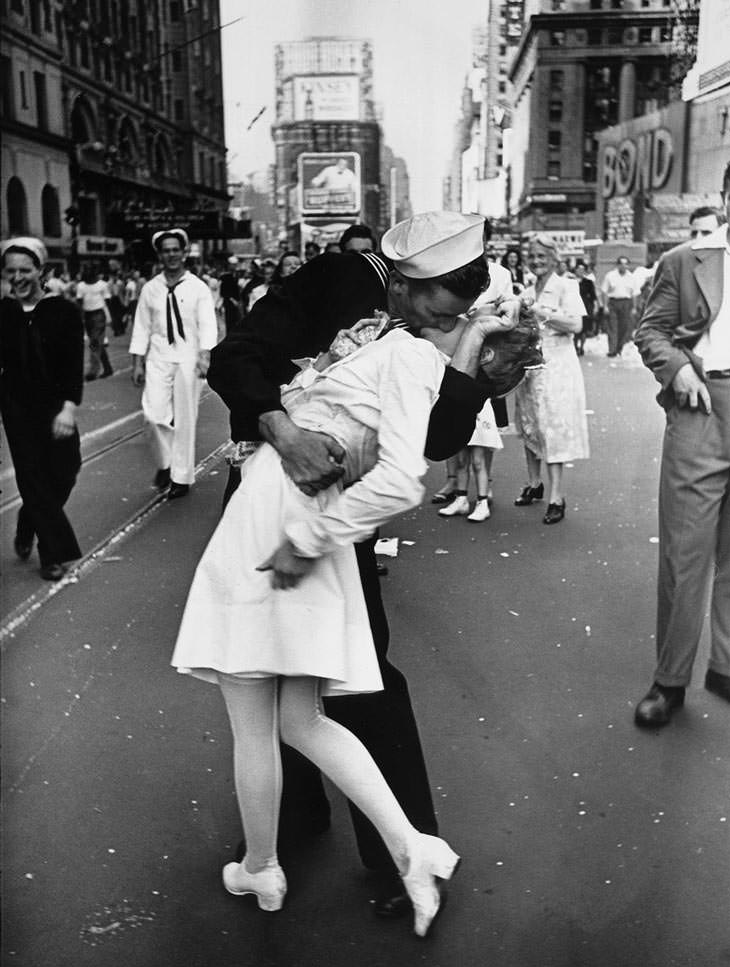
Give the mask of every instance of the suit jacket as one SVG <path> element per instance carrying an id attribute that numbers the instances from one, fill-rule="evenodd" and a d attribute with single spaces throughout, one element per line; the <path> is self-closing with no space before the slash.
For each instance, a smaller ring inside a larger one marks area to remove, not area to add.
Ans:
<path id="1" fill-rule="evenodd" d="M 724 225 L 710 236 L 678 246 L 664 255 L 658 264 L 652 288 L 634 338 L 646 366 L 651 369 L 662 388 L 657 398 L 661 405 L 668 409 L 673 403 L 672 380 L 682 366 L 690 362 L 700 377 L 704 379 L 702 360 L 692 352 L 701 335 L 709 328 L 717 315 L 722 301 L 723 263 L 728 227 Z"/>
<path id="2" fill-rule="evenodd" d="M 280 385 L 290 380 L 298 369 L 291 361 L 299 357 L 313 356 L 327 348 L 340 329 L 348 328 L 361 318 L 371 317 L 375 309 L 388 309 L 388 262 L 381 257 L 366 253 L 347 254 L 326 253 L 306 263 L 279 285 L 272 285 L 264 296 L 256 302 L 242 326 L 232 331 L 213 349 L 207 379 L 210 386 L 224 401 L 230 410 L 231 436 L 234 441 L 259 439 L 258 420 L 261 413 L 282 409 Z M 431 417 L 425 452 L 429 459 L 443 460 L 465 447 L 474 430 L 476 417 L 486 400 L 486 391 L 471 377 L 447 367 Z"/>

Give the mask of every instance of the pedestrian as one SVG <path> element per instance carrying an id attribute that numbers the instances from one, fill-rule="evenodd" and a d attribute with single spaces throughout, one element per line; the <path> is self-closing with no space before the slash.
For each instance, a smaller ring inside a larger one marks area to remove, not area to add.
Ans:
<path id="1" fill-rule="evenodd" d="M 580 331 L 573 336 L 577 355 L 584 355 L 585 340 L 595 334 L 594 327 L 594 321 L 597 299 L 597 295 L 594 282 L 586 276 L 586 268 L 585 263 L 579 260 L 575 267 L 575 276 L 578 281 L 579 293 L 585 309 L 585 314 L 582 318 L 582 325 Z"/>
<path id="2" fill-rule="evenodd" d="M 510 272 L 514 294 L 518 295 L 523 291 L 525 283 L 520 250 L 515 247 L 511 247 L 506 252 L 501 261 L 501 265 Z"/>
<path id="3" fill-rule="evenodd" d="M 184 258 L 190 244 L 186 232 L 178 227 L 153 234 L 152 243 L 162 264 L 162 271 L 144 285 L 138 303 L 129 350 L 133 365 L 132 380 L 135 386 L 143 386 L 142 409 L 150 431 L 157 470 L 154 482 L 159 490 L 168 490 L 168 498 L 173 499 L 185 496 L 194 482 L 195 470 L 195 438 L 201 383 L 207 372 L 211 350 L 217 340 L 217 324 L 212 295 L 208 285 L 185 268 Z"/>
<path id="4" fill-rule="evenodd" d="M 242 315 L 240 300 L 240 289 L 238 276 L 239 268 L 239 261 L 236 255 L 231 255 L 227 260 L 227 268 L 220 276 L 220 296 L 222 301 L 225 335 L 241 323 Z"/>
<path id="5" fill-rule="evenodd" d="M 307 262 L 312 260 L 321 254 L 320 246 L 315 241 L 309 241 L 305 243 L 304 250 L 304 258 Z"/>
<path id="6" fill-rule="evenodd" d="M 272 285 L 280 284 L 283 279 L 291 275 L 301 267 L 302 261 L 298 253 L 292 250 L 286 250 L 281 255 L 273 273 L 271 281 Z"/>
<path id="7" fill-rule="evenodd" d="M 76 423 L 76 410 L 82 399 L 84 355 L 83 326 L 79 308 L 61 295 L 44 294 L 41 281 L 47 253 L 41 240 L 31 237 L 18 237 L 2 243 L 3 277 L 10 287 L 10 294 L 2 299 L 2 340 L 0 344 L 0 408 L 22 503 L 18 516 L 14 545 L 18 558 L 28 560 L 37 537 L 42 578 L 52 581 L 60 580 L 67 571 L 67 565 L 81 556 L 80 546 L 64 510 L 81 466 L 79 433 Z"/>
<path id="8" fill-rule="evenodd" d="M 276 264 L 271 258 L 267 258 L 262 261 L 260 268 L 261 279 L 251 290 L 248 295 L 247 310 L 248 314 L 256 302 L 266 294 L 271 283 L 276 268 Z"/>
<path id="9" fill-rule="evenodd" d="M 635 339 L 643 360 L 661 385 L 658 400 L 667 413 L 659 483 L 659 554 L 656 639 L 657 663 L 651 688 L 635 709 L 636 724 L 651 727 L 668 724 L 675 710 L 682 706 L 700 639 L 710 590 L 710 658 L 704 688 L 730 702 L 730 228 L 726 225 L 671 250 L 658 263 L 654 283 Z M 730 224 L 730 162 L 724 172 L 722 194 L 726 217 Z"/>
<path id="10" fill-rule="evenodd" d="M 690 215 L 689 221 L 690 229 L 690 236 L 692 239 L 703 236 L 707 236 L 717 231 L 720 226 L 720 219 L 715 208 L 708 206 L 701 206 L 694 210 Z"/>
<path id="11" fill-rule="evenodd" d="M 315 431 L 296 428 L 283 408 L 278 387 L 296 372 L 291 359 L 314 355 L 328 346 L 337 331 L 373 314 L 375 308 L 389 308 L 391 313 L 417 325 L 446 323 L 468 308 L 489 278 L 482 256 L 482 217 L 439 212 L 419 215 L 391 229 L 382 246 L 395 264 L 374 254 L 324 255 L 305 265 L 255 305 L 246 327 L 230 336 L 212 352 L 208 381 L 230 407 L 232 436 L 243 453 L 263 436 L 280 453 L 285 471 L 303 493 L 311 498 L 343 475 L 343 450 Z M 405 678 L 387 659 L 389 633 L 376 570 L 373 538 L 354 545 L 384 690 L 354 699 L 326 698 L 326 713 L 356 734 L 371 753 L 411 823 L 421 832 L 436 835 L 438 829 L 422 751 Z M 429 426 L 425 455 L 441 461 L 465 446 L 473 431 L 476 416 L 488 394 L 470 378 L 450 368 L 445 371 Z M 329 807 L 319 774 L 283 749 L 285 782 L 282 804 L 282 829 L 321 831 L 329 824 Z M 403 916 L 410 908 L 395 866 L 379 835 L 356 808 L 352 813 L 361 858 L 368 868 L 377 872 L 380 888 L 374 911 L 383 917 Z M 226 496 L 232 493 L 241 477 L 235 465 L 231 470 Z M 332 433 L 332 420 L 325 427 Z"/>
<path id="12" fill-rule="evenodd" d="M 539 234 L 531 239 L 529 249 L 529 265 L 537 280 L 534 287 L 527 288 L 522 297 L 525 310 L 540 327 L 545 367 L 528 372 L 526 379 L 516 390 L 515 423 L 524 445 L 528 476 L 528 482 L 515 502 L 515 506 L 527 506 L 543 497 L 544 489 L 541 477 L 541 462 L 546 462 L 549 482 L 549 502 L 542 522 L 548 526 L 562 521 L 565 515 L 566 503 L 563 487 L 564 463 L 589 458 L 589 449 L 583 376 L 571 337 L 581 326 L 585 311 L 576 280 L 557 275 L 558 251 L 554 240 L 549 235 Z"/>
<path id="13" fill-rule="evenodd" d="M 446 481 L 443 487 L 432 496 L 432 503 L 447 503 L 438 513 L 446 517 L 463 515 L 473 522 L 480 522 L 489 518 L 492 495 L 491 469 L 495 449 L 502 449 L 495 404 L 499 405 L 504 417 L 504 424 L 508 424 L 506 404 L 502 398 L 494 401 L 487 400 L 477 418 L 474 432 L 466 448 L 446 461 Z M 505 331 L 514 327 L 518 319 L 519 301 L 513 295 L 513 276 L 507 268 L 492 261 L 489 265 L 490 280 L 488 288 L 479 296 L 469 311 L 473 312 L 482 308 L 499 319 L 499 327 Z M 476 501 L 471 513 L 468 497 L 469 470 L 473 471 L 477 490 Z M 436 343 L 443 349 L 443 339 Z"/>
<path id="14" fill-rule="evenodd" d="M 618 256 L 615 268 L 606 273 L 601 288 L 604 310 L 606 314 L 606 328 L 608 336 L 608 357 L 620 356 L 624 345 L 631 339 L 635 316 L 636 290 L 633 276 L 629 269 L 629 259 L 625 256 Z"/>
<path id="15" fill-rule="evenodd" d="M 86 268 L 76 288 L 76 300 L 81 306 L 83 314 L 84 328 L 88 339 L 89 363 L 85 376 L 85 381 L 93 381 L 98 377 L 105 378 L 113 373 L 105 345 L 106 324 L 112 320 L 108 303 L 111 297 L 108 284 L 98 269 L 93 265 Z"/>
<path id="16" fill-rule="evenodd" d="M 339 240 L 339 247 L 342 252 L 362 252 L 367 251 L 374 252 L 376 249 L 375 237 L 371 229 L 366 224 L 354 224 L 345 229 Z"/>
<path id="17" fill-rule="evenodd" d="M 124 298 L 124 282 L 119 272 L 115 271 L 110 273 L 108 281 L 108 285 L 110 296 L 108 302 L 113 335 L 120 336 L 124 334 L 126 329 Z"/>

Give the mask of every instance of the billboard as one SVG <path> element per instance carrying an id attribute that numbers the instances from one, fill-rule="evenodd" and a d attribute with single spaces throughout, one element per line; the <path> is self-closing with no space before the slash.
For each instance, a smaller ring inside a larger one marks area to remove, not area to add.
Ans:
<path id="1" fill-rule="evenodd" d="M 358 75 L 336 75 L 304 75 L 293 77 L 294 109 L 294 120 L 337 121 L 358 121 L 360 117 L 360 84 Z"/>
<path id="2" fill-rule="evenodd" d="M 301 215 L 324 214 L 356 215 L 360 212 L 361 202 L 361 172 L 360 155 L 355 152 L 342 152 L 338 153 L 303 153 L 298 156 L 298 176 L 300 199 L 299 209 Z"/>

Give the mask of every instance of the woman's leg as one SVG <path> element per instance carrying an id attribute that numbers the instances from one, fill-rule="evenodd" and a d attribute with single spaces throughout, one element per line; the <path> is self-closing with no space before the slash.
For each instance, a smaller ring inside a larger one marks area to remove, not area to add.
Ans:
<path id="1" fill-rule="evenodd" d="M 563 489 L 562 485 L 563 479 L 563 463 L 548 463 L 547 467 L 549 483 L 549 503 L 555 503 L 560 504 L 564 499 Z"/>
<path id="2" fill-rule="evenodd" d="M 401 873 L 407 864 L 407 846 L 416 833 L 366 748 L 354 734 L 324 714 L 321 698 L 321 680 L 309 677 L 290 677 L 281 680 L 279 719 L 281 739 L 311 760 L 368 818 L 378 830 Z"/>
<path id="3" fill-rule="evenodd" d="M 219 682 L 230 720 L 234 744 L 234 776 L 236 791 L 246 842 L 245 868 L 250 873 L 256 873 L 277 863 L 277 834 L 282 782 L 278 720 L 278 678 L 238 678 L 220 674 Z"/>
<path id="4" fill-rule="evenodd" d="M 525 453 L 528 475 L 528 482 L 532 488 L 537 488 L 541 481 L 540 475 L 541 473 L 541 460 L 527 447 L 525 447 Z"/>
<path id="5" fill-rule="evenodd" d="M 489 482 L 489 472 L 493 451 L 489 448 L 481 446 L 470 446 L 469 449 L 471 460 L 471 467 L 473 471 L 477 493 L 477 500 L 486 500 L 488 496 Z"/>

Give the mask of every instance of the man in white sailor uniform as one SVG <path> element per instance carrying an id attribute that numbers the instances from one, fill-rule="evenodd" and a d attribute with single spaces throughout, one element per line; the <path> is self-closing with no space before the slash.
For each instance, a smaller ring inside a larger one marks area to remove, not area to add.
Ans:
<path id="1" fill-rule="evenodd" d="M 169 487 L 168 498 L 173 499 L 185 496 L 194 480 L 196 424 L 201 387 L 209 366 L 210 352 L 217 342 L 217 325 L 212 294 L 208 286 L 185 268 L 185 258 L 189 245 L 187 233 L 178 227 L 155 233 L 151 242 L 164 269 L 143 286 L 137 306 L 129 351 L 133 362 L 132 380 L 136 386 L 144 385 L 142 409 L 149 428 L 157 469 L 154 484 L 162 491 Z"/>

